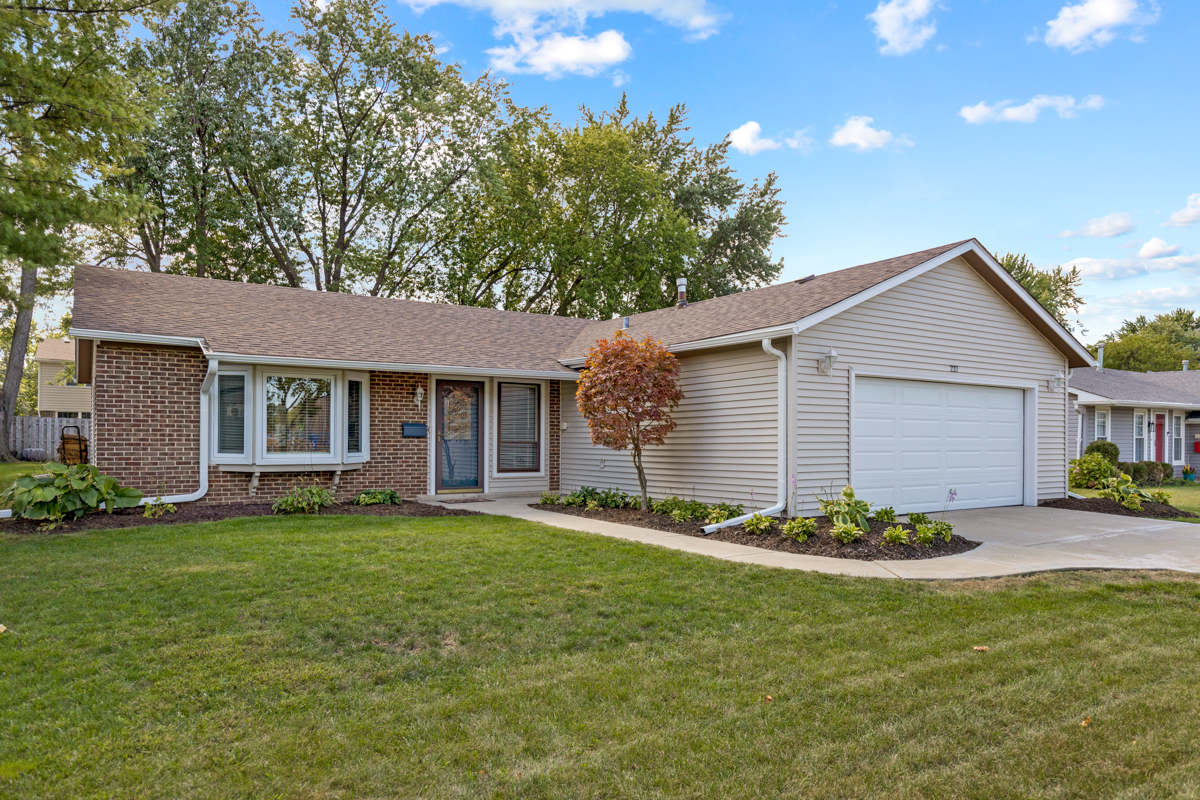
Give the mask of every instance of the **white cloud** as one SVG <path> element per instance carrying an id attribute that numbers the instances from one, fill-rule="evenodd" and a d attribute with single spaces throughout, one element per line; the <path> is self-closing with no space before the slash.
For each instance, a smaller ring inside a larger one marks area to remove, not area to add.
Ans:
<path id="1" fill-rule="evenodd" d="M 627 84 L 630 80 L 630 76 L 618 69 L 612 73 L 612 85 L 618 88 Z"/>
<path id="2" fill-rule="evenodd" d="M 791 136 L 785 138 L 784 142 L 790 148 L 799 150 L 804 155 L 808 155 L 812 152 L 816 145 L 815 140 L 809 135 L 811 131 L 811 127 L 807 127 L 797 131 Z"/>
<path id="3" fill-rule="evenodd" d="M 1078 267 L 1083 278 L 1109 279 L 1120 279 L 1144 276 L 1149 274 L 1183 270 L 1190 275 L 1200 268 L 1200 256 L 1171 256 L 1154 259 L 1134 258 L 1128 259 L 1107 259 L 1081 258 L 1070 261 L 1064 267 Z"/>
<path id="4" fill-rule="evenodd" d="M 1048 23 L 1044 40 L 1050 47 L 1062 47 L 1076 53 L 1107 44 L 1117 37 L 1115 29 L 1125 26 L 1136 26 L 1153 24 L 1158 20 L 1159 10 L 1157 3 L 1152 0 L 1148 3 L 1149 10 L 1143 11 L 1137 0 L 1086 0 L 1075 5 L 1064 5 L 1056 18 Z"/>
<path id="5" fill-rule="evenodd" d="M 600 17 L 610 12 L 641 13 L 684 31 L 688 40 L 701 40 L 716 34 L 724 18 L 704 0 L 401 0 L 418 13 L 436 5 L 454 5 L 489 14 L 496 23 L 492 33 L 499 39 L 512 37 L 512 44 L 487 50 L 492 67 L 498 71 L 540 74 L 553 78 L 568 74 L 595 76 L 631 57 L 632 49 L 621 31 L 609 30 L 590 37 L 584 31 L 589 19 Z M 628 78 L 614 75 L 614 84 L 620 86 Z"/>
<path id="6" fill-rule="evenodd" d="M 1100 95 L 1092 95 L 1077 103 L 1073 96 L 1061 96 L 1037 95 L 1025 104 L 1017 106 L 1011 105 L 1013 101 L 1007 100 L 990 105 L 983 101 L 973 106 L 964 106 L 959 113 L 969 124 L 980 124 L 991 122 L 1015 122 L 1030 123 L 1035 122 L 1043 109 L 1054 109 L 1062 119 L 1076 117 L 1079 110 L 1096 110 L 1102 108 L 1105 102 Z"/>
<path id="7" fill-rule="evenodd" d="M 919 50 L 936 34 L 936 23 L 927 20 L 935 6 L 934 0 L 881 0 L 874 12 L 866 17 L 874 23 L 874 34 L 881 42 L 880 54 L 900 56 Z"/>
<path id="8" fill-rule="evenodd" d="M 873 118 L 865 116 L 853 116 L 848 119 L 846 123 L 835 129 L 833 136 L 829 141 L 832 145 L 841 147 L 850 146 L 862 152 L 883 147 L 893 143 L 910 147 L 913 143 L 905 137 L 895 137 L 890 131 L 876 129 L 871 126 Z"/>
<path id="9" fill-rule="evenodd" d="M 1123 212 L 1116 212 L 1103 217 L 1092 219 L 1075 231 L 1066 230 L 1059 233 L 1057 238 L 1078 237 L 1113 238 L 1131 232 L 1136 226 L 1132 219 L 1130 214 Z"/>
<path id="10" fill-rule="evenodd" d="M 493 66 L 500 71 L 540 74 L 554 79 L 568 73 L 589 76 L 597 75 L 609 67 L 622 62 L 631 55 L 632 49 L 620 31 L 609 30 L 592 37 L 577 35 L 565 35 L 556 32 L 542 38 L 531 36 L 516 36 L 515 45 L 488 50 Z"/>
<path id="11" fill-rule="evenodd" d="M 1153 237 L 1142 246 L 1138 254 L 1140 258 L 1147 259 L 1157 259 L 1177 255 L 1181 249 L 1179 245 L 1170 245 L 1162 239 L 1157 237 Z"/>
<path id="12" fill-rule="evenodd" d="M 761 126 L 756 121 L 749 121 L 728 134 L 732 147 L 740 152 L 750 155 L 754 155 L 764 150 L 780 149 L 781 145 L 778 141 L 761 138 Z"/>
<path id="13" fill-rule="evenodd" d="M 1189 228 L 1200 221 L 1200 192 L 1189 196 L 1185 208 L 1175 212 L 1171 216 L 1166 222 L 1162 223 L 1162 227 L 1168 227 Z"/>

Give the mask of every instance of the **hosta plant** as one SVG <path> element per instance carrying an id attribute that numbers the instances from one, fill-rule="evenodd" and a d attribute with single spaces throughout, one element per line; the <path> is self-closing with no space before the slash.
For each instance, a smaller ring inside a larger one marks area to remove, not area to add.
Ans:
<path id="1" fill-rule="evenodd" d="M 863 534 L 861 529 L 852 524 L 844 523 L 835 523 L 832 528 L 831 535 L 836 539 L 843 544 L 848 544 L 853 542 L 860 538 Z"/>
<path id="2" fill-rule="evenodd" d="M 953 526 L 949 523 L 942 520 L 937 520 L 929 523 L 928 526 L 934 536 L 941 537 L 946 543 L 950 542 L 953 530 Z"/>
<path id="3" fill-rule="evenodd" d="M 772 523 L 769 518 L 757 513 L 748 518 L 743 524 L 744 529 L 749 533 L 757 535 L 762 535 L 768 533 L 771 529 Z"/>
<path id="4" fill-rule="evenodd" d="M 543 505 L 556 505 L 560 503 L 561 499 L 559 494 L 547 491 L 542 493 L 539 503 Z"/>
<path id="5" fill-rule="evenodd" d="M 931 521 L 928 515 L 921 513 L 912 513 L 908 515 L 908 522 L 915 526 L 926 525 Z"/>
<path id="6" fill-rule="evenodd" d="M 1153 496 L 1136 485 L 1129 475 L 1122 473 L 1116 476 L 1106 479 L 1100 485 L 1099 496 L 1113 500 L 1128 509 L 1137 511 L 1142 509 L 1142 501 L 1153 500 Z"/>
<path id="7" fill-rule="evenodd" d="M 862 530 L 867 530 L 869 523 L 870 506 L 868 502 L 856 499 L 853 487 L 847 486 L 839 494 L 831 499 L 816 498 L 821 510 L 834 524 L 850 525 Z"/>
<path id="8" fill-rule="evenodd" d="M 717 524 L 722 523 L 732 518 L 731 513 L 719 504 L 711 507 L 706 518 L 707 524 Z"/>
<path id="9" fill-rule="evenodd" d="M 788 537 L 798 542 L 803 542 L 817 531 L 817 524 L 815 520 L 801 517 L 789 519 L 783 526 L 783 534 Z"/>
<path id="10" fill-rule="evenodd" d="M 895 525 L 886 529 L 883 535 L 884 543 L 889 545 L 910 544 L 910 540 L 908 531 L 899 525 Z"/>
<path id="11" fill-rule="evenodd" d="M 56 463 L 46 464 L 47 474 L 20 477 L 0 495 L 0 502 L 10 505 L 13 517 L 58 522 L 68 518 L 74 519 L 103 508 L 110 513 L 116 509 L 137 507 L 144 495 L 141 491 L 127 487 L 120 487 L 116 479 L 100 473 L 94 465 L 82 464 L 69 467 Z"/>
<path id="12" fill-rule="evenodd" d="M 272 506 L 272 512 L 278 514 L 317 514 L 321 508 L 333 505 L 335 497 L 332 491 L 316 484 L 310 485 L 298 485 L 291 487 L 289 491 L 275 500 Z"/>
<path id="13" fill-rule="evenodd" d="M 1156 490 L 1148 492 L 1150 500 L 1153 502 L 1167 505 L 1171 505 L 1172 496 L 1169 492 L 1162 490 Z"/>
<path id="14" fill-rule="evenodd" d="M 366 490 L 360 493 L 355 499 L 355 504 L 362 506 L 380 504 L 402 504 L 403 500 L 399 494 L 393 490 L 377 489 L 375 490 Z"/>
<path id="15" fill-rule="evenodd" d="M 895 511 L 893 507 L 881 507 L 874 512 L 873 519 L 883 523 L 895 523 L 897 520 Z"/>
<path id="16" fill-rule="evenodd" d="M 934 532 L 930 524 L 926 523 L 915 526 L 917 527 L 911 537 L 912 541 L 919 545 L 929 547 L 932 543 L 935 536 Z"/>

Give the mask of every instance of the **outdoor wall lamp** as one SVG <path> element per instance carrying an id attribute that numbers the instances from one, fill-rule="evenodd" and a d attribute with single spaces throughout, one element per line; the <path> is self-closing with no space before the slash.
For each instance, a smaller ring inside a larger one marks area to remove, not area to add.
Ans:
<path id="1" fill-rule="evenodd" d="M 424 387 L 418 386 L 415 391 L 415 402 L 418 407 L 418 411 L 420 411 L 425 393 L 426 393 Z"/>
<path id="2" fill-rule="evenodd" d="M 1064 389 L 1067 384 L 1067 379 L 1061 370 L 1049 382 L 1049 388 L 1051 392 L 1058 392 Z"/>
<path id="3" fill-rule="evenodd" d="M 817 368 L 819 373 L 825 375 L 831 375 L 835 364 L 838 358 L 838 355 L 831 345 L 821 357 L 817 359 Z"/>

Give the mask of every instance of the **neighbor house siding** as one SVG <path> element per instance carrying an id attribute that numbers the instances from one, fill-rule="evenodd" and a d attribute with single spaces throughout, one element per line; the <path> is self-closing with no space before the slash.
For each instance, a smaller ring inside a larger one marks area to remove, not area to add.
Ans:
<path id="1" fill-rule="evenodd" d="M 982 383 L 1032 383 L 1038 386 L 1037 500 L 1065 496 L 1067 448 L 1065 392 L 1049 392 L 1048 381 L 1067 368 L 1067 360 L 965 262 L 955 259 L 797 334 L 793 347 L 794 419 L 794 465 L 799 513 L 814 513 L 814 494 L 837 490 L 850 481 L 850 371 L 916 380 L 969 382 L 973 375 Z M 831 345 L 839 356 L 832 376 L 818 374 L 815 362 Z"/>
<path id="2" fill-rule="evenodd" d="M 685 397 L 673 415 L 679 427 L 667 436 L 665 446 L 648 448 L 645 460 L 650 493 L 657 497 L 676 495 L 708 502 L 729 501 L 759 508 L 774 504 L 777 492 L 777 361 L 758 345 L 680 356 L 680 381 Z M 592 446 L 588 430 L 575 402 L 573 385 L 564 383 L 562 407 L 562 491 L 569 491 L 584 485 L 600 488 L 619 487 L 632 493 L 640 490 L 630 454 Z"/>
<path id="3" fill-rule="evenodd" d="M 84 386 L 61 386 L 54 383 L 67 362 L 55 361 L 42 361 L 37 363 L 38 369 L 38 413 L 47 412 L 60 412 L 91 412 L 91 388 Z"/>

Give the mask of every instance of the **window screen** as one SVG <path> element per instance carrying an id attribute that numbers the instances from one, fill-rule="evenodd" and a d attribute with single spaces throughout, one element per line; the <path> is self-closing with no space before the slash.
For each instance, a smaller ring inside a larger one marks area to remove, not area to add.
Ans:
<path id="1" fill-rule="evenodd" d="M 245 418 L 245 375 L 219 375 L 218 380 L 218 454 L 244 454 Z"/>
<path id="2" fill-rule="evenodd" d="M 267 375 L 265 379 L 266 401 L 266 449 L 268 453 L 330 453 L 332 382 L 331 378 L 297 377 Z"/>
<path id="3" fill-rule="evenodd" d="M 362 413 L 363 409 L 362 396 L 363 383 L 359 380 L 347 380 L 347 453 L 358 454 L 362 453 Z"/>
<path id="4" fill-rule="evenodd" d="M 540 450 L 538 438 L 539 428 L 539 385 L 500 383 L 499 388 L 499 427 L 498 472 L 538 471 Z"/>

